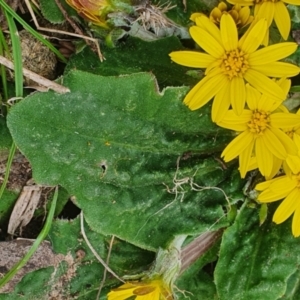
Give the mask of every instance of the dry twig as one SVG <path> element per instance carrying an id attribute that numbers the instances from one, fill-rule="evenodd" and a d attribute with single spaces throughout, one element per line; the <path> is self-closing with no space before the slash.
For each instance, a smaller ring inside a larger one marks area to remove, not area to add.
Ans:
<path id="1" fill-rule="evenodd" d="M 106 280 L 107 270 L 105 267 L 103 274 L 103 278 L 99 287 L 97 295 L 96 300 L 99 300 L 100 298 L 101 292 L 104 284 Z M 107 266 L 109 263 L 109 261 L 110 257 L 113 244 L 115 236 L 112 236 L 110 243 L 107 257 L 106 262 Z"/>
<path id="2" fill-rule="evenodd" d="M 43 77 L 25 68 L 23 68 L 23 75 L 28 78 L 45 87 L 48 89 L 51 89 L 59 93 L 66 93 L 71 91 L 67 88 Z M 0 55 L 0 64 L 1 64 L 12 70 L 14 70 L 14 65 L 11 61 L 4 57 Z"/>
<path id="3" fill-rule="evenodd" d="M 120 281 L 124 283 L 125 283 L 123 279 L 122 279 L 112 270 L 111 269 L 107 264 L 98 254 L 89 241 L 85 233 L 84 226 L 84 219 L 82 210 L 80 214 L 81 228 L 81 233 L 83 237 L 89 248 L 97 259 L 109 273 L 110 273 L 116 278 Z"/>

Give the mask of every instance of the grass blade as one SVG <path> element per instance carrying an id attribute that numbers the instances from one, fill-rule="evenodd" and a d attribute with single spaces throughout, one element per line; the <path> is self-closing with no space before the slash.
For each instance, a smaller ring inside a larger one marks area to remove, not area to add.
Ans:
<path id="1" fill-rule="evenodd" d="M 48 234 L 52 224 L 52 221 L 54 216 L 58 195 L 58 186 L 57 188 L 56 186 L 55 191 L 51 205 L 45 224 L 42 230 L 33 244 L 27 253 L 23 258 L 22 260 L 21 260 L 13 266 L 9 272 L 0 280 L 0 288 L 6 284 L 20 269 L 24 266 L 35 252 L 41 243 L 46 237 Z"/>

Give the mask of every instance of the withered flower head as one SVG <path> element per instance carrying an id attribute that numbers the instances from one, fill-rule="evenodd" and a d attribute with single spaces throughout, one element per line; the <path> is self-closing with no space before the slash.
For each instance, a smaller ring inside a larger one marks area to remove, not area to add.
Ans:
<path id="1" fill-rule="evenodd" d="M 96 25 L 104 28 L 108 28 L 109 26 L 107 25 L 105 17 L 108 12 L 112 10 L 112 7 L 110 2 L 106 0 L 66 0 L 67 3 L 78 12 L 79 15 L 92 23 Z"/>

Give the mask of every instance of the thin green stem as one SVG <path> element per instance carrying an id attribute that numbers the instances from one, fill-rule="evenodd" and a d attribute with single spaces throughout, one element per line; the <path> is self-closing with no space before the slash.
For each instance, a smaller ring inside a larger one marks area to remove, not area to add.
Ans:
<path id="1" fill-rule="evenodd" d="M 11 15 L 5 11 L 5 14 L 6 18 L 9 28 L 12 45 L 12 48 L 14 65 L 15 89 L 15 96 L 18 97 L 23 97 L 23 73 L 22 52 L 20 40 L 20 39 L 16 25 Z"/>

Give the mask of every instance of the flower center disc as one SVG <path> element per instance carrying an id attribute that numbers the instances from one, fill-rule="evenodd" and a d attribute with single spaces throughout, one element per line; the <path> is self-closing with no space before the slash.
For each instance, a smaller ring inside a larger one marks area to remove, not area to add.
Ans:
<path id="1" fill-rule="evenodd" d="M 249 67 L 248 60 L 247 62 L 246 55 L 241 50 L 237 49 L 235 49 L 235 50 L 227 52 L 224 55 L 221 59 L 222 61 L 220 66 L 222 71 L 225 75 L 227 75 L 230 80 L 234 77 L 243 77 L 243 75 L 247 70 Z"/>
<path id="2" fill-rule="evenodd" d="M 249 121 L 247 125 L 248 125 L 250 132 L 255 134 L 261 135 L 268 126 L 270 121 L 269 114 L 263 111 L 254 111 L 252 115 L 252 119 Z"/>

